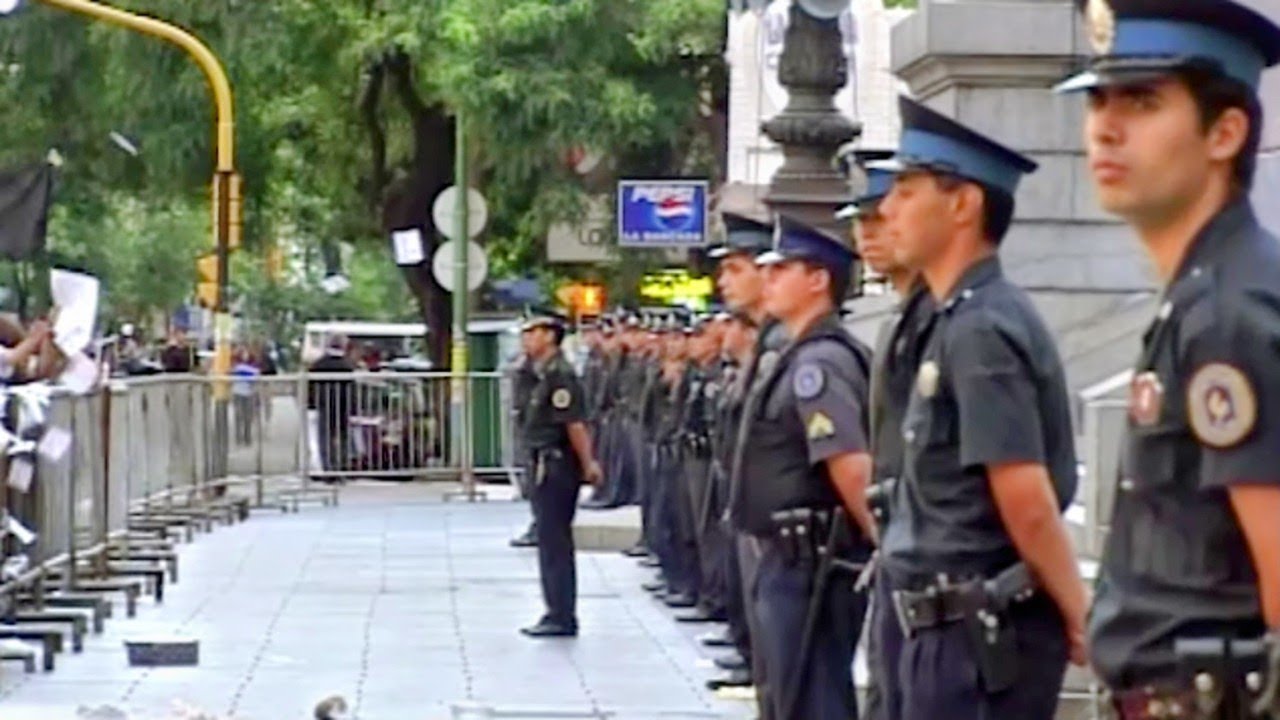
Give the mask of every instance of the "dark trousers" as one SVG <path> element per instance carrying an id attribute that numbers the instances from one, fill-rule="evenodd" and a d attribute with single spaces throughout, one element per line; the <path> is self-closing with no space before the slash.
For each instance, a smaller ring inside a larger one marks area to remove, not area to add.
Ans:
<path id="1" fill-rule="evenodd" d="M 726 550 L 723 559 L 725 565 L 724 574 L 726 584 L 725 591 L 725 610 L 729 634 L 735 648 L 742 657 L 747 660 L 748 667 L 752 667 L 752 654 L 750 628 L 743 589 L 744 581 L 741 557 L 742 550 L 736 536 L 726 529 Z"/>
<path id="2" fill-rule="evenodd" d="M 716 466 L 708 463 L 701 504 L 698 508 L 698 544 L 701 567 L 702 586 L 700 592 L 700 599 L 705 608 L 716 613 L 727 613 L 729 586 L 728 574 L 730 569 L 728 557 L 731 551 L 731 537 L 721 520 L 724 512 L 724 498 L 727 494 L 727 484 Z"/>
<path id="3" fill-rule="evenodd" d="M 541 582 L 544 600 L 547 609 L 546 620 L 576 628 L 576 572 L 572 526 L 577 504 L 578 491 L 582 481 L 581 469 L 571 452 L 553 452 L 544 457 L 545 471 L 540 483 L 535 473 L 532 496 Z"/>
<path id="4" fill-rule="evenodd" d="M 901 698 L 901 713 L 893 717 L 903 720 L 932 720 L 943 717 L 953 720 L 1001 720 L 1005 718 L 1024 720 L 1052 720 L 1055 716 L 1067 661 L 1067 650 L 1061 617 L 1053 603 L 1043 593 L 1027 603 L 1014 606 L 1006 617 L 1016 635 L 1016 655 L 1008 660 L 1016 667 L 1017 678 L 1010 689 L 991 694 L 984 687 L 969 632 L 964 623 L 955 622 L 920 631 L 903 641 L 897 668 Z"/>
<path id="5" fill-rule="evenodd" d="M 653 525 L 654 545 L 651 549 L 658 557 L 661 568 L 670 590 L 683 594 L 694 594 L 697 590 L 696 577 L 693 570 L 697 564 L 696 552 L 684 545 L 682 526 L 682 508 L 685 504 L 682 494 L 681 452 L 675 443 L 663 443 L 658 446 L 655 479 L 655 488 Z"/>
<path id="6" fill-rule="evenodd" d="M 761 540 L 763 547 L 754 593 L 759 633 L 751 638 L 756 662 L 763 662 L 768 684 L 767 715 L 776 720 L 857 720 L 858 710 L 853 681 L 853 659 L 866 607 L 865 595 L 853 592 L 854 578 L 843 574 L 835 574 L 827 585 L 807 658 L 800 658 L 801 645 L 810 603 L 815 568 L 812 563 L 789 564 L 783 552 L 773 541 Z M 792 713 L 785 706 L 794 684 L 802 681 L 804 686 Z M 943 713 L 933 718 L 951 717 Z"/>
<path id="7" fill-rule="evenodd" d="M 871 720 L 899 720 L 902 716 L 903 701 L 898 672 L 904 639 L 892 601 L 892 586 L 885 572 L 881 570 L 875 579 L 873 592 L 874 596 L 868 616 L 869 630 L 868 634 L 867 657 L 871 687 L 868 692 L 866 716 Z"/>
<path id="8" fill-rule="evenodd" d="M 675 495 L 674 499 L 677 522 L 676 540 L 677 544 L 677 560 L 681 565 L 680 575 L 684 577 L 688 592 L 700 598 L 703 590 L 703 579 L 698 522 L 702 491 L 705 485 L 709 462 L 686 447 L 681 449 L 678 470 L 674 475 Z"/>

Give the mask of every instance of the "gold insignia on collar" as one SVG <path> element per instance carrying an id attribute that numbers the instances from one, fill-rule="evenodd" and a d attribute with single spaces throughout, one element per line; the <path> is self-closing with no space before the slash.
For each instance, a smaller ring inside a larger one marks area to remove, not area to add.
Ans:
<path id="1" fill-rule="evenodd" d="M 552 395 L 551 400 L 553 407 L 559 410 L 564 410 L 570 407 L 572 399 L 571 393 L 566 388 L 559 388 Z"/>
<path id="2" fill-rule="evenodd" d="M 821 412 L 815 412 L 809 418 L 806 424 L 806 433 L 809 440 L 818 440 L 831 437 L 835 434 L 835 427 L 833 422 L 828 416 Z"/>
<path id="3" fill-rule="evenodd" d="M 1089 39 L 1094 52 L 1099 55 L 1107 55 L 1111 52 L 1115 38 L 1116 28 L 1116 21 L 1114 11 L 1107 0 L 1088 0 L 1085 12 Z"/>
<path id="4" fill-rule="evenodd" d="M 1250 379 L 1238 368 L 1224 363 L 1210 363 L 1199 368 L 1190 381 L 1187 391 L 1187 407 L 1192 431 L 1202 443 L 1211 447 L 1223 449 L 1237 445 L 1247 437 L 1254 428 L 1257 420 L 1257 397 Z"/>
<path id="5" fill-rule="evenodd" d="M 917 377 L 917 390 L 921 397 L 927 398 L 931 398 L 937 393 L 940 376 L 940 369 L 937 362 L 931 360 L 925 362 L 920 366 Z"/>

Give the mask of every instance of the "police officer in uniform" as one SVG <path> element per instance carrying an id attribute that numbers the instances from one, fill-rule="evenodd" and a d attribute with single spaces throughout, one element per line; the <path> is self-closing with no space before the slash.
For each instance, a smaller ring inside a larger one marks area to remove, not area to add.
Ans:
<path id="1" fill-rule="evenodd" d="M 1088 628 L 1092 665 L 1111 691 L 1114 709 L 1123 720 L 1166 718 L 1280 718 L 1280 470 L 1280 243 L 1259 225 L 1248 198 L 1263 119 L 1257 91 L 1262 70 L 1280 61 L 1280 29 L 1275 21 L 1230 0 L 1172 1 L 1094 0 L 1083 7 L 1096 55 L 1087 70 L 1059 87 L 1066 91 L 1089 90 L 1084 138 L 1100 205 L 1133 227 L 1164 284 L 1159 311 L 1145 335 L 1131 385 L 1118 491 Z"/>
<path id="2" fill-rule="evenodd" d="M 866 413 L 869 354 L 841 325 L 836 311 L 850 284 L 854 255 L 846 245 L 814 229 L 783 218 L 776 248 L 756 261 L 765 268 L 765 309 L 785 327 L 790 340 L 771 369 L 758 367 L 744 409 L 734 466 L 735 495 L 730 499 L 733 522 L 759 550 L 760 562 L 751 597 L 758 617 L 751 643 L 757 662 L 762 662 L 767 683 L 756 682 L 764 694 L 764 716 L 774 718 L 848 719 L 858 717 L 851 669 L 865 609 L 865 597 L 854 592 L 853 577 L 816 584 L 820 550 L 838 523 L 838 511 L 846 510 L 856 522 L 840 548 L 842 557 L 866 559 L 875 535 L 875 525 L 865 499 L 871 468 L 866 435 Z M 807 629 L 812 593 L 818 593 L 816 625 Z"/>
<path id="3" fill-rule="evenodd" d="M 524 352 L 515 360 L 513 374 L 513 409 L 516 444 L 516 458 L 523 470 L 520 490 L 522 498 L 529 499 L 531 494 L 533 471 L 524 434 L 525 418 L 531 394 L 538 381 L 534 361 Z M 519 548 L 536 546 L 536 519 L 531 521 L 525 532 L 509 541 L 510 546 Z"/>
<path id="4" fill-rule="evenodd" d="M 716 454 L 723 469 L 722 490 L 724 501 L 720 523 L 729 536 L 725 559 L 727 633 L 721 635 L 709 634 L 700 639 L 704 644 L 714 647 L 734 647 L 736 657 L 717 658 L 717 665 L 731 672 L 729 676 L 708 681 L 711 688 L 751 685 L 753 677 L 762 677 L 763 667 L 754 669 L 750 632 L 756 618 L 749 612 L 748 593 L 753 584 L 758 559 L 746 536 L 734 530 L 727 518 L 728 501 L 733 493 L 731 473 L 747 386 L 756 360 L 759 328 L 768 321 L 763 305 L 763 271 L 755 262 L 756 256 L 773 248 L 773 225 L 747 213 L 722 211 L 725 235 L 723 244 L 710 250 L 707 255 L 716 262 L 716 283 L 721 296 L 751 339 L 749 346 L 735 351 L 735 380 L 726 386 L 720 421 L 722 444 Z"/>
<path id="5" fill-rule="evenodd" d="M 559 350 L 565 331 L 565 319 L 552 311 L 542 311 L 527 320 L 522 327 L 522 341 L 528 354 L 535 364 L 538 382 L 531 392 L 525 417 L 525 434 L 534 470 L 532 496 L 536 524 L 540 574 L 547 613 L 534 625 L 521 630 L 530 637 L 563 637 L 576 635 L 578 631 L 576 612 L 576 576 L 572 527 L 579 489 L 583 481 L 596 485 L 601 481 L 602 471 L 594 456 L 583 404 L 585 400 L 577 374 Z"/>
<path id="6" fill-rule="evenodd" d="M 904 449 L 901 429 L 923 345 L 931 328 L 935 305 L 920 274 L 898 261 L 879 204 L 893 186 L 894 173 L 867 164 L 889 159 L 894 152 L 881 150 L 855 150 L 850 163 L 859 168 L 866 179 L 865 191 L 837 215 L 851 219 L 853 235 L 859 258 L 872 271 L 884 278 L 898 295 L 899 304 L 895 313 L 879 329 L 872 358 L 869 410 L 871 453 L 873 461 L 873 492 L 877 499 L 871 506 L 882 526 L 888 521 L 887 504 L 901 474 Z M 872 677 L 867 689 L 865 715 L 873 720 L 889 720 L 896 717 L 886 710 L 902 706 L 896 675 L 883 669 L 897 667 L 903 638 L 894 610 L 888 581 L 875 583 L 867 620 L 867 665 Z"/>
<path id="7" fill-rule="evenodd" d="M 880 209 L 893 234 L 897 256 L 920 272 L 939 308 L 921 359 L 905 417 L 903 472 L 890 508 L 880 557 L 905 637 L 898 669 L 902 708 L 889 708 L 889 716 L 910 720 L 998 718 L 1053 719 L 1068 656 L 1082 663 L 1086 594 L 1061 514 L 1074 495 L 1077 471 L 1065 376 L 1052 339 L 1026 294 L 1005 278 L 996 252 L 1013 217 L 1014 195 L 1021 176 L 1036 169 L 1032 161 L 905 97 L 899 101 L 904 133 L 892 167 L 900 173 Z"/>

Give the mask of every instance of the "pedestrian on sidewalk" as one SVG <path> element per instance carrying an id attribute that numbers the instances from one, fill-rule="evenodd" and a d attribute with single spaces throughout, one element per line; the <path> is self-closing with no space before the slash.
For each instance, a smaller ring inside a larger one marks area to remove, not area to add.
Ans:
<path id="1" fill-rule="evenodd" d="M 531 493 L 535 516 L 540 573 L 546 613 L 535 625 L 521 629 L 530 637 L 568 637 L 577 635 L 576 600 L 576 575 L 572 526 L 580 487 L 583 481 L 596 485 L 602 481 L 602 471 L 594 455 L 584 409 L 585 397 L 577 375 L 559 349 L 567 327 L 564 318 L 553 311 L 536 312 L 522 325 L 522 342 L 525 351 L 534 363 L 537 382 L 530 395 L 525 413 L 524 437 L 530 454 L 533 473 Z"/>

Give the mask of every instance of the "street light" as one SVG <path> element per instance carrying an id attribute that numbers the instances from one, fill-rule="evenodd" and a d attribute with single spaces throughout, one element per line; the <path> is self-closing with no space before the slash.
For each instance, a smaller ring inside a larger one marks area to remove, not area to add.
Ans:
<path id="1" fill-rule="evenodd" d="M 226 73 L 218 59 L 204 43 L 186 30 L 154 18 L 129 12 L 90 0 L 38 0 L 44 4 L 113 24 L 138 33 L 163 40 L 184 50 L 201 69 L 210 87 L 215 107 L 215 172 L 212 185 L 213 225 L 218 268 L 218 282 L 215 309 L 216 351 L 213 370 L 214 376 L 225 377 L 230 369 L 230 343 L 231 319 L 227 312 L 228 254 L 237 242 L 240 229 L 241 189 L 240 178 L 235 169 L 234 154 L 234 117 L 232 92 Z M 216 404 L 215 431 L 220 448 L 225 446 L 229 384 L 223 380 L 213 385 Z M 0 0 L 0 15 L 12 14 L 20 5 L 22 0 Z"/>

